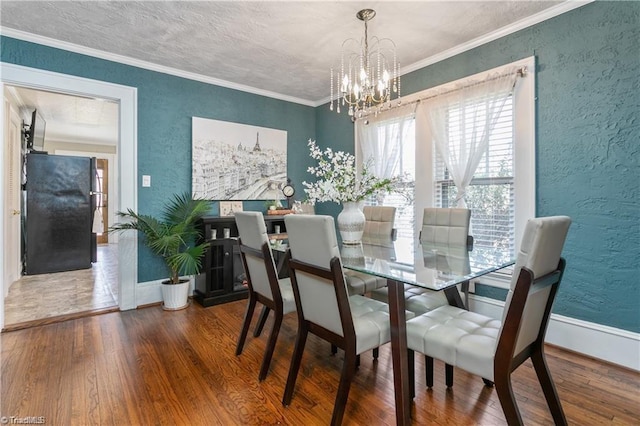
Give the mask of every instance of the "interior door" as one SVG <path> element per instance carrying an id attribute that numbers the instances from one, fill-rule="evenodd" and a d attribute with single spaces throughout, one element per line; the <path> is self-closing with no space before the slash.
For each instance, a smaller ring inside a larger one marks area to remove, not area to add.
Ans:
<path id="1" fill-rule="evenodd" d="M 3 248 L 4 256 L 4 297 L 8 294 L 9 286 L 20 278 L 21 265 L 20 222 L 21 218 L 20 205 L 21 184 L 20 171 L 21 147 L 22 135 L 21 131 L 22 121 L 15 107 L 5 97 L 5 122 L 3 140 L 6 147 L 5 165 L 4 169 L 6 186 L 4 192 L 6 209 L 4 226 L 5 244 Z"/>

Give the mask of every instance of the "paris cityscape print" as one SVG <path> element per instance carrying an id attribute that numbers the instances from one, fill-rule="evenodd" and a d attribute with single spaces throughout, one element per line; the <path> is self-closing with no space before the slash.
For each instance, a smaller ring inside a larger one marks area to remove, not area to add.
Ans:
<path id="1" fill-rule="evenodd" d="M 209 200 L 272 200 L 282 198 L 281 188 L 286 184 L 287 170 L 287 131 L 196 117 L 192 117 L 192 194 L 194 198 L 201 198 Z"/>

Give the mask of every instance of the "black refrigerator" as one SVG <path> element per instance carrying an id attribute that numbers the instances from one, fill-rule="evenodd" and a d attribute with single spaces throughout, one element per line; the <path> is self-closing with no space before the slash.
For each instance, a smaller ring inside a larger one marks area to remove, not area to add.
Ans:
<path id="1" fill-rule="evenodd" d="M 91 263 L 97 260 L 96 234 L 92 233 L 92 228 L 95 206 L 96 158 L 55 155 L 49 155 L 45 153 L 31 153 L 26 155 L 24 192 L 23 241 L 24 274 L 28 275 L 59 272 L 91 268 Z"/>

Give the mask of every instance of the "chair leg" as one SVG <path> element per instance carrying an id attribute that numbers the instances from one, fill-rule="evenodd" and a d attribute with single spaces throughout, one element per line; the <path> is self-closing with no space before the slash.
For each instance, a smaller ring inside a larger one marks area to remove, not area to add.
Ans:
<path id="1" fill-rule="evenodd" d="M 495 388 L 506 419 L 509 426 L 519 425 L 522 426 L 523 422 L 516 401 L 511 384 L 510 377 L 510 373 L 506 372 L 498 372 L 496 371 L 494 375 Z"/>
<path id="2" fill-rule="evenodd" d="M 453 376 L 454 368 L 453 366 L 449 364 L 445 364 L 445 378 L 446 386 L 450 389 L 453 385 Z"/>
<path id="3" fill-rule="evenodd" d="M 535 351 L 531 356 L 531 359 L 543 391 L 552 416 L 556 425 L 567 425 L 567 421 L 551 375 L 547 365 L 543 350 Z"/>
<path id="4" fill-rule="evenodd" d="M 266 377 L 268 373 L 270 364 L 277 340 L 279 332 L 283 319 L 283 312 L 275 312 L 275 317 L 273 327 L 271 332 L 269 338 L 265 351 L 259 375 L 259 381 L 263 381 Z"/>
<path id="5" fill-rule="evenodd" d="M 373 356 L 374 360 L 377 360 L 379 356 L 379 347 L 377 347 L 373 349 Z"/>
<path id="6" fill-rule="evenodd" d="M 425 355 L 425 368 L 426 384 L 427 388 L 432 388 L 433 386 L 433 381 L 434 359 L 431 357 Z"/>
<path id="7" fill-rule="evenodd" d="M 250 295 L 249 297 L 244 319 L 240 335 L 238 340 L 235 354 L 238 356 L 242 353 L 247 334 L 249 329 L 251 320 L 255 309 L 256 303 L 256 298 Z"/>
<path id="8" fill-rule="evenodd" d="M 267 306 L 263 306 L 263 308 L 261 312 L 259 317 L 258 322 L 254 331 L 254 337 L 259 337 L 262 331 L 268 317 L 270 310 Z"/>
<path id="9" fill-rule="evenodd" d="M 295 384 L 300 366 L 303 353 L 306 342 L 308 331 L 305 324 L 299 324 L 294 351 L 292 355 L 290 367 L 282 401 L 283 405 L 288 406 L 291 401 Z"/>
<path id="10" fill-rule="evenodd" d="M 486 387 L 493 387 L 495 383 L 490 380 L 485 378 L 482 378 L 483 382 L 484 383 Z"/>
<path id="11" fill-rule="evenodd" d="M 339 385 L 334 405 L 334 409 L 331 422 L 332 426 L 341 424 L 345 410 L 351 383 L 353 378 L 356 366 L 356 360 L 358 357 L 353 350 L 346 349 L 345 352 L 345 358 L 343 368 Z"/>
<path id="12" fill-rule="evenodd" d="M 407 350 L 408 356 L 408 362 L 409 382 L 411 399 L 415 398 L 415 352 L 410 349 Z"/>
<path id="13" fill-rule="evenodd" d="M 356 355 L 356 360 L 355 367 L 358 368 L 359 368 L 360 364 L 360 355 Z"/>
<path id="14" fill-rule="evenodd" d="M 332 344 L 331 347 L 331 354 L 333 355 L 337 354 L 337 348 L 338 350 L 337 346 Z"/>

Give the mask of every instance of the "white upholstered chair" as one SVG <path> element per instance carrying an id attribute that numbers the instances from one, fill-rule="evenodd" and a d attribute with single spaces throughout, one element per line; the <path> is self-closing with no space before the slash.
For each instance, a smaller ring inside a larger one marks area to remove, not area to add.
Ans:
<path id="1" fill-rule="evenodd" d="M 469 228 L 471 212 L 469 209 L 457 208 L 425 208 L 423 212 L 423 221 L 419 239 L 421 243 L 429 243 L 455 245 L 468 245 Z"/>
<path id="2" fill-rule="evenodd" d="M 273 311 L 275 316 L 272 329 L 267 344 L 259 374 L 260 382 L 266 378 L 283 318 L 288 313 L 295 311 L 295 300 L 289 278 L 278 279 L 275 265 L 268 239 L 263 214 L 258 212 L 236 212 L 235 219 L 239 234 L 239 245 L 248 285 L 248 302 L 241 332 L 237 344 L 236 355 L 241 355 L 257 302 L 263 303 L 264 308 L 255 332 L 254 336 L 258 337 L 270 311 Z"/>
<path id="3" fill-rule="evenodd" d="M 298 331 L 283 399 L 283 405 L 290 405 L 308 333 L 313 334 L 344 350 L 345 358 L 332 416 L 331 425 L 341 424 L 352 379 L 356 369 L 358 355 L 390 341 L 390 328 L 387 304 L 357 295 L 349 296 L 341 263 L 333 218 L 329 216 L 287 215 L 285 221 L 289 239 L 290 251 L 289 270 L 297 306 L 298 322 Z"/>
<path id="4" fill-rule="evenodd" d="M 466 249 L 472 243 L 472 238 L 468 236 L 471 213 L 469 209 L 453 208 L 425 208 L 423 214 L 423 222 L 419 239 L 421 243 L 439 244 Z M 443 291 L 435 291 L 405 284 L 405 305 L 406 309 L 418 315 L 428 312 L 440 306 L 449 304 Z M 371 297 L 377 300 L 388 301 L 388 288 L 381 288 L 371 292 Z M 425 267 L 427 262 L 425 257 Z"/>
<path id="5" fill-rule="evenodd" d="M 407 321 L 407 338 L 410 374 L 413 383 L 414 350 L 425 354 L 426 383 L 429 388 L 433 385 L 433 358 L 441 359 L 448 365 L 447 386 L 453 386 L 453 366 L 455 366 L 482 377 L 487 385 L 494 383 L 504 413 L 509 425 L 521 425 L 522 421 L 511 385 L 510 374 L 527 359 L 531 359 L 556 425 L 567 425 L 566 419 L 545 359 L 544 350 L 544 339 L 552 306 L 565 266 L 565 261 L 560 257 L 571 221 L 567 216 L 556 216 L 528 220 L 516 261 L 502 321 L 451 306 L 443 306 Z"/>
<path id="6" fill-rule="evenodd" d="M 380 241 L 386 242 L 395 239 L 395 228 L 394 228 L 396 208 L 391 206 L 363 206 L 363 213 L 365 217 L 365 225 L 362 242 L 368 244 L 379 244 Z"/>
<path id="7" fill-rule="evenodd" d="M 363 211 L 366 219 L 362 242 L 365 244 L 371 244 L 379 246 L 392 247 L 395 236 L 394 224 L 396 208 L 388 206 L 364 206 Z M 358 294 L 363 295 L 369 293 L 374 290 L 386 287 L 386 279 L 352 270 L 347 270 L 345 274 L 349 291 L 349 294 Z"/>

